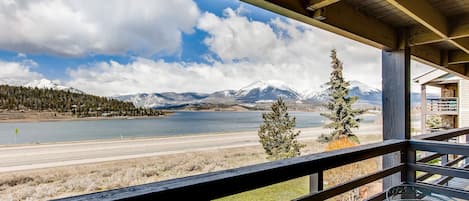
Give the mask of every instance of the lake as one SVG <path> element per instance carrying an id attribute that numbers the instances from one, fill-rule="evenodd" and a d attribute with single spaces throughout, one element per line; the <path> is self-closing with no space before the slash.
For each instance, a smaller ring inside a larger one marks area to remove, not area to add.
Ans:
<path id="1" fill-rule="evenodd" d="M 195 134 L 227 132 L 240 131 L 252 131 L 257 130 L 262 121 L 261 112 L 176 112 L 173 114 L 162 118 L 146 119 L 129 119 L 99 120 L 40 122 L 0 123 L 0 144 L 11 144 L 15 143 L 15 129 L 19 128 L 19 133 L 17 136 L 16 143 L 36 143 L 55 142 L 106 139 L 130 138 L 139 137 L 169 136 Z M 315 127 L 322 126 L 325 119 L 319 113 L 313 112 L 291 112 L 290 114 L 297 118 L 297 128 Z M 364 122 L 373 122 L 376 116 L 364 116 Z"/>

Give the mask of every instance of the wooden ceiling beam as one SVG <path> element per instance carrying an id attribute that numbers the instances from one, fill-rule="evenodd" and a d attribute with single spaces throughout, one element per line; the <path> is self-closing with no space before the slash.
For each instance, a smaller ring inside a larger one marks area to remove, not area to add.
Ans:
<path id="1" fill-rule="evenodd" d="M 397 50 L 401 44 L 398 35 L 398 29 L 377 19 L 372 16 L 366 14 L 344 1 L 340 1 L 332 3 L 332 1 L 294 0 L 241 0 L 243 1 L 279 14 L 345 37 L 378 48 L 386 50 Z M 454 56 L 450 58 L 447 51 L 443 51 L 431 45 L 424 45 L 427 44 L 449 39 L 455 34 L 465 34 L 463 27 L 455 27 L 451 30 L 453 21 L 449 24 L 445 17 L 434 8 L 427 2 L 423 0 L 416 1 L 404 0 L 387 0 L 421 24 L 420 30 L 412 29 L 409 40 L 417 45 L 411 47 L 411 53 L 414 59 L 450 73 L 469 79 L 467 64 L 457 62 L 459 57 Z M 310 9 L 311 2 L 316 3 L 320 9 Z M 412 31 L 419 34 L 412 36 Z M 465 46 L 460 44 L 457 40 L 459 46 Z"/>
<path id="2" fill-rule="evenodd" d="M 445 41 L 446 39 L 440 36 L 432 31 L 428 30 L 426 27 L 420 25 L 409 28 L 409 37 L 408 42 L 409 46 L 422 45 L 430 44 Z"/>
<path id="3" fill-rule="evenodd" d="M 266 9 L 279 14 L 314 26 L 322 29 L 377 48 L 388 50 L 396 49 L 397 45 L 397 34 L 393 27 L 382 22 L 359 11 L 346 3 L 342 1 L 331 4 L 319 10 L 313 11 L 306 9 L 306 5 L 302 8 L 300 6 L 304 4 L 302 0 L 241 0 L 247 3 Z M 365 27 L 372 27 L 373 31 L 363 28 Z"/>
<path id="4" fill-rule="evenodd" d="M 366 38 L 383 45 L 382 49 L 391 50 L 396 49 L 398 45 L 398 41 L 397 32 L 393 27 L 365 14 L 354 8 L 346 2 L 342 1 L 330 5 L 320 10 L 322 11 L 321 15 L 322 19 L 321 22 L 341 29 L 347 32 L 344 36 L 351 38 L 347 35 L 357 35 Z M 368 27 L 372 29 L 371 31 L 364 27 Z"/>
<path id="5" fill-rule="evenodd" d="M 454 64 L 458 64 L 469 63 L 469 54 L 468 54 L 465 52 L 459 50 L 456 50 L 448 52 L 448 64 L 450 65 Z"/>
<path id="6" fill-rule="evenodd" d="M 307 9 L 312 11 L 323 8 L 340 1 L 341 0 L 309 0 L 309 4 L 307 5 Z"/>
<path id="7" fill-rule="evenodd" d="M 467 38 L 461 38 L 450 40 L 450 42 L 454 44 L 457 47 L 465 52 L 467 53 L 465 54 L 469 54 L 469 37 Z"/>
<path id="8" fill-rule="evenodd" d="M 448 37 L 451 39 L 453 39 L 464 38 L 469 37 L 469 15 L 462 15 L 451 18 L 449 21 L 451 22 L 450 25 L 450 32 Z"/>
<path id="9" fill-rule="evenodd" d="M 465 29 L 469 28 L 465 23 L 457 25 L 453 25 L 453 33 L 450 33 L 450 26 L 445 16 L 438 10 L 425 0 L 418 0 L 420 1 L 412 0 L 385 0 L 395 7 L 422 25 L 426 28 L 431 31 L 437 35 L 427 34 L 420 34 L 420 38 L 417 36 L 412 36 L 415 38 L 413 40 L 414 44 L 427 44 L 421 41 L 434 42 L 439 42 L 440 40 L 447 41 L 468 54 L 469 54 L 469 38 L 458 38 L 462 35 L 466 35 Z M 459 35 L 450 36 L 451 34 L 455 34 L 454 32 Z M 456 39 L 451 39 L 451 37 L 459 37 Z M 466 21 L 466 19 L 462 19 L 461 21 Z M 440 36 L 440 39 L 436 38 Z"/>
<path id="10" fill-rule="evenodd" d="M 448 24 L 448 28 L 449 32 L 447 37 L 442 37 L 425 27 L 421 25 L 416 26 L 409 28 L 411 37 L 409 39 L 409 43 L 411 46 L 416 45 L 421 45 L 435 43 L 444 41 L 453 40 L 464 38 L 469 38 L 469 15 L 460 16 L 454 17 L 449 20 L 450 24 Z"/>
<path id="11" fill-rule="evenodd" d="M 438 10 L 425 0 L 385 0 L 389 3 L 413 19 L 419 23 L 435 33 L 439 36 L 443 38 L 448 38 L 448 24 L 445 16 Z"/>
<path id="12" fill-rule="evenodd" d="M 419 46 L 411 47 L 411 55 L 421 58 L 421 59 L 427 61 L 424 63 L 428 63 L 429 62 L 439 66 L 444 66 L 444 60 L 445 60 L 444 56 L 440 50 L 429 45 L 423 45 Z"/>

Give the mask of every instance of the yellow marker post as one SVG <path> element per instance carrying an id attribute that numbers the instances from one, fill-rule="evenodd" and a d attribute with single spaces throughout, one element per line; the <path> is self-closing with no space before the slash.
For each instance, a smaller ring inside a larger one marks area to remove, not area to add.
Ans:
<path id="1" fill-rule="evenodd" d="M 19 133 L 19 129 L 17 128 L 15 128 L 15 142 L 14 142 L 16 145 L 17 141 L 17 136 Z"/>

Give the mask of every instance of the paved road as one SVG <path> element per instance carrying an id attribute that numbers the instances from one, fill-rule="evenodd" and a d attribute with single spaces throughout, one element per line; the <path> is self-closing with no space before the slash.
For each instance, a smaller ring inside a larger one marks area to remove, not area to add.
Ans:
<path id="1" fill-rule="evenodd" d="M 65 143 L 34 145 L 28 145 L 8 147 L 0 147 L 0 172 L 5 172 L 34 169 L 67 165 L 71 165 L 118 160 L 161 155 L 177 153 L 238 147 L 258 145 L 258 139 L 257 132 L 241 132 L 222 134 L 212 134 L 162 138 L 151 138 L 127 140 L 98 141 Z M 324 131 L 319 128 L 308 128 L 303 130 L 299 140 L 314 140 Z M 366 125 L 361 128 L 358 134 L 376 134 L 380 129 L 378 126 Z"/>

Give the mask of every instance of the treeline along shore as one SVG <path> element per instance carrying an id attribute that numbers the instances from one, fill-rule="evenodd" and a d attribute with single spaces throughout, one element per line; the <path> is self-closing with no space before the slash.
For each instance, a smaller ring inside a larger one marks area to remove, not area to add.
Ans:
<path id="1" fill-rule="evenodd" d="M 38 118 L 53 119 L 57 116 L 57 119 L 76 118 L 99 117 L 105 118 L 116 117 L 151 117 L 164 115 L 168 113 L 166 112 L 149 108 L 136 107 L 133 103 L 121 101 L 105 97 L 96 96 L 82 93 L 74 92 L 67 90 L 61 90 L 42 88 L 35 88 L 16 86 L 0 85 L 0 117 L 3 116 L 0 120 Z"/>

